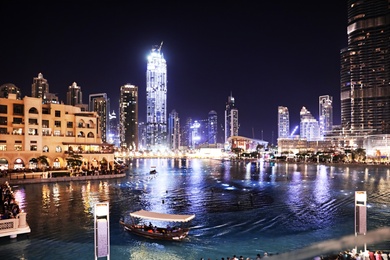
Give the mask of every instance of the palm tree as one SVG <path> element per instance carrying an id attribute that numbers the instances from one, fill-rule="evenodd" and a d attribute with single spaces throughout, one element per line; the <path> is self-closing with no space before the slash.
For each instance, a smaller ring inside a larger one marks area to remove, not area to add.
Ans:
<path id="1" fill-rule="evenodd" d="M 69 155 L 66 159 L 67 163 L 71 168 L 80 167 L 82 164 L 82 155 L 76 154 L 77 153 L 73 153 Z"/>
<path id="2" fill-rule="evenodd" d="M 47 156 L 43 155 L 36 158 L 36 159 L 40 165 L 42 168 L 43 166 L 43 170 L 44 172 L 46 168 L 49 164 L 49 163 L 47 159 Z"/>

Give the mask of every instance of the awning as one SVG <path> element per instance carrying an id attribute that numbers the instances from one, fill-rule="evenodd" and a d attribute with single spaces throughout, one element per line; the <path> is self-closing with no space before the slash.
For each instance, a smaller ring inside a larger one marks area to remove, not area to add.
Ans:
<path id="1" fill-rule="evenodd" d="M 129 214 L 133 217 L 140 218 L 154 220 L 166 221 L 177 222 L 187 222 L 191 220 L 196 216 L 194 215 L 186 215 L 170 214 L 160 213 L 147 211 L 145 210 L 141 210 Z"/>

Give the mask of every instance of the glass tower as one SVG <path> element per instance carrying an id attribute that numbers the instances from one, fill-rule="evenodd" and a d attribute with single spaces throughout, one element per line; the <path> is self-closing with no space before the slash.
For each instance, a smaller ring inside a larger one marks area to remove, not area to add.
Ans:
<path id="1" fill-rule="evenodd" d="M 89 111 L 93 112 L 97 112 L 99 116 L 100 120 L 99 119 L 101 137 L 103 142 L 107 142 L 108 139 L 109 121 L 110 101 L 106 93 L 100 93 L 96 94 L 90 94 L 89 97 Z"/>
<path id="2" fill-rule="evenodd" d="M 348 41 L 347 47 L 341 50 L 341 123 L 344 130 L 369 132 L 375 134 L 390 134 L 390 56 L 390 6 L 388 0 L 348 0 L 348 25 L 347 29 Z"/>
<path id="3" fill-rule="evenodd" d="M 332 131 L 333 125 L 333 104 L 332 106 L 333 101 L 333 97 L 328 95 L 324 95 L 319 97 L 319 114 L 320 132 L 320 136 L 322 137 L 327 133 L 331 131 Z"/>
<path id="4" fill-rule="evenodd" d="M 232 94 L 228 97 L 228 100 L 226 104 L 225 115 L 225 143 L 227 142 L 229 137 L 234 136 L 238 136 L 238 130 L 239 126 L 238 121 L 238 110 L 235 106 L 235 100 Z"/>
<path id="5" fill-rule="evenodd" d="M 303 106 L 300 112 L 300 116 L 301 120 L 300 121 L 300 137 L 302 138 L 306 138 L 308 142 L 309 141 L 317 141 L 319 138 L 319 126 L 318 122 L 312 115 L 309 110 L 305 109 L 307 108 Z"/>
<path id="6" fill-rule="evenodd" d="M 39 73 L 38 76 L 33 78 L 32 89 L 32 97 L 44 99 L 46 94 L 49 93 L 49 85 L 46 79 L 44 78 L 42 73 Z"/>
<path id="7" fill-rule="evenodd" d="M 168 125 L 169 147 L 171 150 L 176 151 L 174 150 L 179 150 L 181 144 L 180 143 L 180 121 L 179 114 L 175 111 L 177 110 L 172 110 L 172 111 L 169 115 Z"/>
<path id="8" fill-rule="evenodd" d="M 216 144 L 217 142 L 217 133 L 218 129 L 217 124 L 217 112 L 213 110 L 211 110 L 208 114 L 207 128 L 208 132 L 208 138 L 207 140 L 208 144 Z"/>
<path id="9" fill-rule="evenodd" d="M 130 84 L 126 84 L 120 88 L 120 122 L 119 127 L 120 143 L 121 147 L 127 149 L 131 151 L 138 151 L 138 117 L 138 87 Z"/>
<path id="10" fill-rule="evenodd" d="M 82 96 L 81 87 L 77 85 L 76 81 L 75 83 L 74 81 L 72 85 L 68 87 L 67 96 L 67 103 L 65 104 L 75 106 L 83 104 L 82 101 Z"/>
<path id="11" fill-rule="evenodd" d="M 278 109 L 278 138 L 288 138 L 289 136 L 290 129 L 289 116 L 289 112 L 288 108 L 283 106 L 279 106 Z"/>
<path id="12" fill-rule="evenodd" d="M 146 76 L 146 101 L 147 105 L 146 126 L 146 150 L 165 150 L 167 147 L 167 84 L 167 65 L 161 50 L 162 44 L 161 45 L 153 47 L 148 58 Z"/>

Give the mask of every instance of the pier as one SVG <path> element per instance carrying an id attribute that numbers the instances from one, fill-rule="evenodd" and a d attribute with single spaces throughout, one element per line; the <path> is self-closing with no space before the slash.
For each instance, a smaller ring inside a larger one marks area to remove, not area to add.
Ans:
<path id="1" fill-rule="evenodd" d="M 26 220 L 26 215 L 28 215 L 24 212 L 22 212 L 18 214 L 16 218 L 5 219 L 1 219 L 0 222 L 0 237 L 3 237 L 8 236 L 11 238 L 15 238 L 20 234 L 24 234 L 32 232 Z"/>

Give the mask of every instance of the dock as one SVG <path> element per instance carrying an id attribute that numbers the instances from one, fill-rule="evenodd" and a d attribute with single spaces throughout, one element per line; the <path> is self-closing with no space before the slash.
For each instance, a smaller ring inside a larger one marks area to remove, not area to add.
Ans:
<path id="1" fill-rule="evenodd" d="M 2 219 L 0 221 L 0 237 L 3 237 L 8 236 L 11 238 L 15 238 L 20 234 L 24 234 L 32 232 L 26 220 L 26 215 L 28 215 L 24 212 L 22 212 L 18 214 L 16 218 Z"/>

